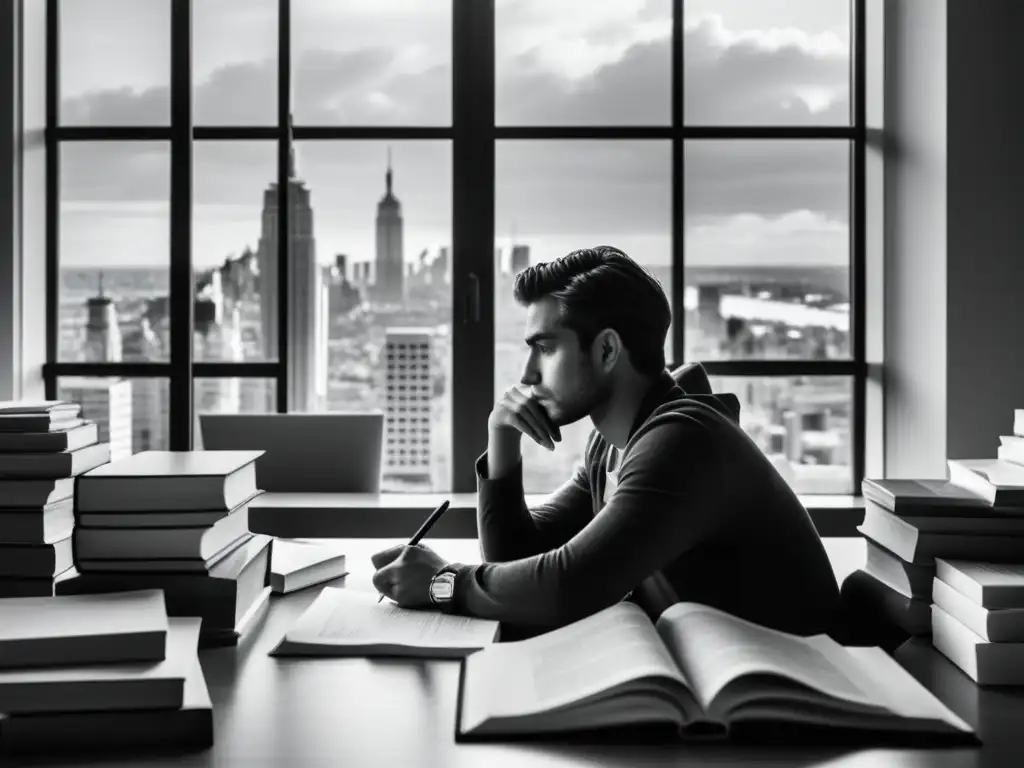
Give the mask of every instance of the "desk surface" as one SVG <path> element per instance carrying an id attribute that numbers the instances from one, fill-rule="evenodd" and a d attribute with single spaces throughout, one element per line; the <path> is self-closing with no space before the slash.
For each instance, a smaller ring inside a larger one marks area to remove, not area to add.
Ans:
<path id="1" fill-rule="evenodd" d="M 896 659 L 977 730 L 986 744 L 979 748 L 929 749 L 746 748 L 725 745 L 637 747 L 631 746 L 455 744 L 453 735 L 459 662 L 388 659 L 275 659 L 266 655 L 320 590 L 317 586 L 286 596 L 276 596 L 264 623 L 237 648 L 204 649 L 200 655 L 215 710 L 215 745 L 198 754 L 147 760 L 142 765 L 237 768 L 256 766 L 375 768 L 379 766 L 456 768 L 488 765 L 533 768 L 623 766 L 774 766 L 791 765 L 836 768 L 876 768 L 883 766 L 958 768 L 1001 768 L 1024 764 L 1024 745 L 1019 736 L 1024 720 L 1024 691 L 981 690 L 927 644 L 913 641 L 897 650 Z M 362 540 L 345 543 L 351 574 L 331 585 L 371 590 L 368 555 L 394 541 Z M 430 540 L 426 542 L 447 558 L 479 562 L 476 541 Z M 89 764 L 125 767 L 125 761 Z M 58 766 L 58 760 L 39 763 Z"/>

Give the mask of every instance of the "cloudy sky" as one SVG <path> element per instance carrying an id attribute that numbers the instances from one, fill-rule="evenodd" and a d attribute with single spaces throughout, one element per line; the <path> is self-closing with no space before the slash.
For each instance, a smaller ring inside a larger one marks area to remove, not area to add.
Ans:
<path id="1" fill-rule="evenodd" d="M 655 125 L 668 123 L 670 106 L 670 0 L 497 0 L 497 121 L 505 125 L 554 124 Z M 748 125 L 842 125 L 849 121 L 849 0 L 686 0 L 684 102 L 689 123 Z M 296 124 L 385 125 L 446 125 L 451 113 L 451 7 L 445 0 L 293 0 L 293 107 Z M 846 264 L 848 148 L 843 142 L 717 142 L 692 142 L 685 153 L 688 262 L 700 264 Z M 508 141 L 497 146 L 497 239 L 502 245 L 512 236 L 531 245 L 535 260 L 548 259 L 582 245 L 613 242 L 647 264 L 669 263 L 670 145 L 659 141 Z M 451 144 L 446 141 L 303 142 L 297 152 L 299 173 L 312 191 L 319 258 L 326 262 L 342 251 L 358 260 L 372 258 L 375 206 L 383 191 L 387 146 L 392 146 L 396 194 L 404 205 L 406 258 L 451 241 Z M 169 1 L 157 0 L 64 0 L 61 4 L 61 120 L 68 125 L 162 125 L 169 120 Z M 67 265 L 167 264 L 168 147 L 161 144 L 65 144 L 62 154 L 62 264 Z M 276 0 L 218 0 L 194 3 L 194 115 L 196 124 L 267 125 L 276 119 Z M 262 191 L 275 175 L 274 143 L 196 143 L 194 260 L 204 267 L 257 242 Z"/>

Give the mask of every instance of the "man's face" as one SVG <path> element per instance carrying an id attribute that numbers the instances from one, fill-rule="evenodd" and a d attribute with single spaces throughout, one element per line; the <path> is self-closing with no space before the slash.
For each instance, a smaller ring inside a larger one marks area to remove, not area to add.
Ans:
<path id="1" fill-rule="evenodd" d="M 607 385 L 601 373 L 593 364 L 589 349 L 582 349 L 575 331 L 560 324 L 558 303 L 548 296 L 529 305 L 527 309 L 526 341 L 528 348 L 528 357 L 521 376 L 521 384 L 528 386 L 531 393 L 545 409 L 557 426 L 565 426 L 586 417 L 605 400 Z"/>

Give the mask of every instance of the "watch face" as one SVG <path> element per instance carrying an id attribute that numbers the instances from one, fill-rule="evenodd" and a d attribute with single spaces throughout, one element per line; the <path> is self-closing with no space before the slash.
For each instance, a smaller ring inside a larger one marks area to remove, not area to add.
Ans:
<path id="1" fill-rule="evenodd" d="M 439 576 L 433 580 L 430 586 L 430 592 L 432 597 L 436 600 L 451 600 L 454 590 L 454 574 L 446 573 Z"/>

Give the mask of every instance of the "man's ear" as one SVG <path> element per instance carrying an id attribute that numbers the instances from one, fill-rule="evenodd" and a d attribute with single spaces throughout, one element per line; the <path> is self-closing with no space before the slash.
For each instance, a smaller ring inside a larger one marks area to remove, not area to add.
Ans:
<path id="1" fill-rule="evenodd" d="M 607 373 L 614 369 L 623 350 L 621 339 L 615 329 L 605 329 L 596 335 L 592 348 L 592 355 L 596 366 L 601 370 Z"/>

